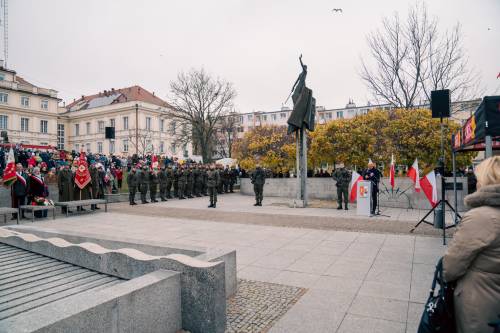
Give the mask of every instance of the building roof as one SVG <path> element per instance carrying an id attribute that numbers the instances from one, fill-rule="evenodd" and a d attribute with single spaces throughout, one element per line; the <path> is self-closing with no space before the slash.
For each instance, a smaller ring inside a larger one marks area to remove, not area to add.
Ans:
<path id="1" fill-rule="evenodd" d="M 66 107 L 68 111 L 77 111 L 99 107 L 114 104 L 129 102 L 133 101 L 138 102 L 144 102 L 164 107 L 169 107 L 168 103 L 138 85 L 119 89 L 105 90 L 93 95 L 83 96 L 79 99 L 74 101 L 68 105 Z"/>
<path id="2" fill-rule="evenodd" d="M 27 85 L 35 87 L 35 85 L 34 85 L 18 75 L 16 75 L 15 80 L 16 82 L 20 84 Z"/>

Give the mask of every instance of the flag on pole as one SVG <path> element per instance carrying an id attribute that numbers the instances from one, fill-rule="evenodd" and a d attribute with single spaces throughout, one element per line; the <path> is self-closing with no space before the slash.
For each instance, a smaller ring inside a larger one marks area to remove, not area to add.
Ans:
<path id="1" fill-rule="evenodd" d="M 436 178 L 434 170 L 433 170 L 420 180 L 421 187 L 425 195 L 433 207 L 435 206 L 438 201 L 437 192 L 437 185 Z"/>
<path id="2" fill-rule="evenodd" d="M 88 165 L 86 159 L 85 154 L 83 151 L 80 153 L 80 157 L 77 164 L 77 169 L 75 175 L 75 184 L 79 187 L 77 188 L 83 189 L 91 180 L 91 178 L 90 173 L 88 169 Z"/>
<path id="3" fill-rule="evenodd" d="M 391 156 L 390 174 L 390 184 L 392 189 L 394 189 L 395 183 L 395 162 L 393 154 Z"/>
<path id="4" fill-rule="evenodd" d="M 418 159 L 416 158 L 412 166 L 409 168 L 407 176 L 412 179 L 415 186 L 415 190 L 416 192 L 420 192 L 421 187 L 420 184 L 420 180 L 418 164 Z"/>
<path id="5" fill-rule="evenodd" d="M 17 179 L 15 161 L 14 153 L 12 147 L 11 147 L 9 152 L 8 155 L 8 159 L 6 167 L 3 174 L 3 182 L 5 186 L 9 186 L 14 183 Z"/>
<path id="6" fill-rule="evenodd" d="M 350 202 L 354 202 L 356 200 L 357 196 L 357 184 L 361 179 L 362 181 L 362 177 L 360 174 L 355 171 L 352 172 L 352 173 L 350 185 Z"/>

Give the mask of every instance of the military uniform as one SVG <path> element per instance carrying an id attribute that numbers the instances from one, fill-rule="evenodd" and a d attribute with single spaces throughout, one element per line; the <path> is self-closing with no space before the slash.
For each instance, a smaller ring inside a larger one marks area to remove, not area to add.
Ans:
<path id="1" fill-rule="evenodd" d="M 149 185 L 149 176 L 148 172 L 146 168 L 142 168 L 144 169 L 139 173 L 138 174 L 138 186 L 140 193 L 141 198 L 141 202 L 144 204 L 149 203 L 146 199 L 146 197 Z"/>
<path id="2" fill-rule="evenodd" d="M 229 191 L 230 176 L 230 172 L 228 168 L 226 166 L 222 172 L 222 177 L 223 189 L 224 193 L 228 193 Z"/>
<path id="3" fill-rule="evenodd" d="M 190 167 L 190 168 L 186 170 L 187 174 L 186 191 L 188 199 L 189 198 L 193 198 L 194 180 L 194 175 L 192 167 Z"/>
<path id="4" fill-rule="evenodd" d="M 158 191 L 159 179 L 157 173 L 157 172 L 152 170 L 149 174 L 149 182 L 150 196 L 151 202 L 159 202 L 156 200 L 156 196 Z"/>
<path id="5" fill-rule="evenodd" d="M 71 170 L 65 168 L 60 170 L 57 176 L 58 189 L 59 193 L 59 201 L 62 202 L 72 201 L 73 199 L 74 189 L 73 174 Z M 65 213 L 68 207 L 62 207 L 63 214 Z"/>
<path id="6" fill-rule="evenodd" d="M 178 184 L 179 176 L 181 171 L 178 166 L 173 173 L 173 177 L 172 181 L 174 193 L 174 197 L 179 197 L 179 195 L 178 188 L 179 190 Z"/>
<path id="7" fill-rule="evenodd" d="M 230 178 L 229 187 L 230 193 L 233 193 L 234 185 L 236 184 L 239 173 L 238 172 L 233 166 L 230 171 Z"/>
<path id="8" fill-rule="evenodd" d="M 253 185 L 254 183 L 254 190 L 256 202 L 253 206 L 262 206 L 263 194 L 263 190 L 266 176 L 264 170 L 259 167 L 252 173 L 251 177 L 251 181 Z"/>
<path id="9" fill-rule="evenodd" d="M 182 169 L 178 171 L 178 195 L 179 199 L 186 199 L 185 195 L 185 191 L 187 183 L 187 170 L 183 169 Z"/>
<path id="10" fill-rule="evenodd" d="M 208 192 L 210 196 L 210 203 L 209 207 L 214 208 L 216 208 L 217 196 L 217 187 L 220 182 L 220 176 L 218 171 L 216 170 L 208 170 L 207 173 L 207 184 Z"/>
<path id="11" fill-rule="evenodd" d="M 207 173 L 208 171 L 206 167 L 205 166 L 202 170 L 202 194 L 206 196 L 207 194 L 208 196 L 208 188 L 207 184 L 208 180 L 208 175 Z"/>
<path id="12" fill-rule="evenodd" d="M 344 210 L 348 210 L 349 195 L 348 191 L 349 187 L 349 184 L 351 180 L 351 174 L 348 170 L 344 168 L 336 169 L 332 174 L 332 178 L 336 181 L 337 193 L 337 199 L 338 205 L 337 209 L 342 209 L 342 201 L 344 201 Z"/>
<path id="13" fill-rule="evenodd" d="M 174 178 L 174 172 L 170 166 L 169 166 L 166 171 L 166 197 L 167 199 L 171 199 L 172 197 L 171 193 L 172 185 Z"/>
<path id="14" fill-rule="evenodd" d="M 223 188 L 222 173 L 223 171 L 221 167 L 220 166 L 217 170 L 219 175 L 219 179 L 217 185 L 217 190 L 218 194 L 222 194 L 223 192 Z"/>
<path id="15" fill-rule="evenodd" d="M 166 201 L 166 197 L 167 177 L 167 171 L 163 168 L 159 171 L 158 175 L 159 183 L 159 192 L 161 201 Z"/>
<path id="16" fill-rule="evenodd" d="M 132 171 L 128 173 L 127 178 L 127 183 L 129 191 L 129 201 L 130 205 L 136 205 L 135 201 L 135 197 L 137 189 L 137 183 L 138 179 L 136 171 Z"/>

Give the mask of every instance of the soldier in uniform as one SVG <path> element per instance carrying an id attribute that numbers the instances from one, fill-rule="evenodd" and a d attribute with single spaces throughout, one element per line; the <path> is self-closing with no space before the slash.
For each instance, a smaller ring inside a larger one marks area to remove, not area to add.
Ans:
<path id="1" fill-rule="evenodd" d="M 178 187 L 178 183 L 180 172 L 180 167 L 179 164 L 173 172 L 173 180 L 172 178 L 173 183 L 174 197 L 179 197 Z"/>
<path id="2" fill-rule="evenodd" d="M 193 171 L 194 173 L 194 194 L 196 197 L 200 197 L 203 195 L 201 194 L 202 188 L 202 177 L 203 177 L 200 169 L 198 165 L 195 165 L 195 167 Z"/>
<path id="3" fill-rule="evenodd" d="M 135 167 L 132 167 L 130 172 L 128 173 L 127 178 L 127 183 L 129 191 L 129 201 L 130 205 L 136 205 L 135 201 L 135 197 L 137 189 L 138 176 Z"/>
<path id="4" fill-rule="evenodd" d="M 208 195 L 208 189 L 207 185 L 208 179 L 208 175 L 207 173 L 209 168 L 207 165 L 203 165 L 205 166 L 202 166 L 202 193 L 205 197 L 206 196 Z"/>
<path id="5" fill-rule="evenodd" d="M 186 199 L 185 194 L 185 190 L 187 182 L 187 171 L 184 166 L 181 166 L 178 172 L 178 195 L 179 199 Z"/>
<path id="6" fill-rule="evenodd" d="M 149 181 L 148 166 L 144 165 L 141 172 L 139 173 L 138 178 L 138 182 L 139 190 L 141 194 L 141 203 L 145 204 L 149 203 L 146 199 L 146 197 L 149 185 Z"/>
<path id="7" fill-rule="evenodd" d="M 160 184 L 159 188 L 159 192 L 161 201 L 167 201 L 166 196 L 167 175 L 167 173 L 165 167 L 166 166 L 162 166 L 162 167 L 158 174 L 159 184 Z"/>
<path id="8" fill-rule="evenodd" d="M 219 181 L 217 185 L 217 190 L 218 194 L 222 194 L 223 192 L 223 182 L 222 178 L 223 168 L 222 166 L 219 166 L 215 168 L 218 172 L 219 176 Z"/>
<path id="9" fill-rule="evenodd" d="M 222 172 L 222 177 L 223 189 L 224 193 L 228 193 L 229 191 L 230 174 L 229 167 L 227 166 L 225 166 Z"/>
<path id="10" fill-rule="evenodd" d="M 186 170 L 187 174 L 187 179 L 186 188 L 187 198 L 193 198 L 194 179 L 193 168 L 191 164 Z"/>
<path id="11" fill-rule="evenodd" d="M 208 192 L 210 196 L 210 203 L 209 208 L 216 208 L 217 196 L 217 187 L 220 182 L 220 176 L 218 170 L 216 170 L 214 165 L 211 165 L 209 170 L 207 172 L 207 184 Z"/>
<path id="12" fill-rule="evenodd" d="M 230 193 L 234 193 L 233 189 L 235 184 L 236 184 L 238 176 L 239 175 L 238 172 L 234 166 L 232 166 L 230 172 L 230 176 L 229 187 Z"/>
<path id="13" fill-rule="evenodd" d="M 92 199 L 99 199 L 101 198 L 100 191 L 100 178 L 99 171 L 95 163 L 92 163 L 89 168 L 89 171 L 91 179 L 91 195 Z M 93 205 L 92 204 L 91 209 L 100 209 L 96 206 L 98 205 Z"/>
<path id="14" fill-rule="evenodd" d="M 376 210 L 378 198 L 379 186 L 381 175 L 380 171 L 376 168 L 375 163 L 371 162 L 368 163 L 368 168 L 362 172 L 363 179 L 368 180 L 372 182 L 372 189 L 371 193 L 372 197 L 371 214 L 374 215 Z"/>
<path id="15" fill-rule="evenodd" d="M 149 182 L 150 196 L 151 202 L 155 203 L 159 201 L 157 200 L 156 199 L 156 194 L 157 196 L 159 182 L 158 173 L 156 169 L 151 169 L 149 173 Z"/>
<path id="16" fill-rule="evenodd" d="M 69 166 L 66 162 L 63 167 L 59 172 L 57 176 L 58 191 L 59 197 L 59 201 L 62 202 L 72 201 L 73 199 L 74 186 L 73 179 L 73 174 L 69 167 Z M 65 214 L 68 208 L 63 206 L 61 211 Z M 70 211 L 67 212 L 70 213 Z"/>
<path id="17" fill-rule="evenodd" d="M 172 197 L 171 193 L 172 185 L 174 178 L 174 173 L 171 166 L 170 165 L 167 167 L 166 174 L 166 197 L 167 199 L 171 199 Z"/>
<path id="18" fill-rule="evenodd" d="M 338 205 L 337 209 L 340 210 L 342 209 L 342 199 L 344 202 L 344 209 L 348 211 L 348 205 L 349 197 L 348 190 L 349 184 L 351 180 L 351 174 L 344 166 L 335 170 L 332 174 L 332 178 L 336 181 L 337 193 L 337 199 Z"/>
<path id="19" fill-rule="evenodd" d="M 255 170 L 251 175 L 251 182 L 254 186 L 254 190 L 256 202 L 253 206 L 262 206 L 263 194 L 263 190 L 266 176 L 264 170 L 259 166 L 261 165 L 257 165 Z"/>

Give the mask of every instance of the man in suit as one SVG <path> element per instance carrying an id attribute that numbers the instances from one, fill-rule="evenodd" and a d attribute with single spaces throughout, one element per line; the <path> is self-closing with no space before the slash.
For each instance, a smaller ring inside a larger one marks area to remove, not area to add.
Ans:
<path id="1" fill-rule="evenodd" d="M 372 189 L 371 194 L 372 197 L 371 214 L 374 215 L 376 210 L 378 198 L 379 188 L 379 184 L 381 177 L 381 175 L 380 171 L 376 168 L 375 163 L 374 163 L 370 161 L 368 164 L 368 169 L 364 170 L 362 175 L 364 180 L 366 180 L 371 181 L 372 185 Z"/>
<path id="2" fill-rule="evenodd" d="M 18 163 L 16 166 L 16 175 L 17 179 L 11 186 L 11 191 L 12 207 L 17 208 L 22 205 L 26 204 L 26 198 L 28 190 L 28 182 L 27 184 L 28 175 L 24 172 L 22 164 Z M 12 220 L 17 219 L 17 213 L 13 213 Z M 24 211 L 22 217 L 24 219 Z"/>

